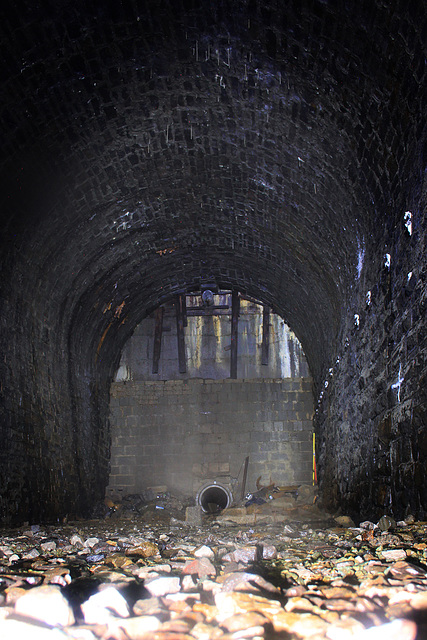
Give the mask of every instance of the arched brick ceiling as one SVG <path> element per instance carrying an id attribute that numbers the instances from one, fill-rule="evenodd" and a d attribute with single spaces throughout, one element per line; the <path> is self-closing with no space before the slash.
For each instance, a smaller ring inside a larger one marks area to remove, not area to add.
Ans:
<path id="1" fill-rule="evenodd" d="M 424 2 L 298 0 L 293 2 L 251 0 L 116 2 L 51 1 L 9 2 L 1 9 L 2 151 L 2 206 L 9 261 L 4 264 L 22 275 L 20 290 L 39 310 L 44 304 L 44 316 L 56 337 L 91 366 L 95 362 L 111 374 L 125 342 L 144 315 L 174 293 L 193 289 L 206 281 L 237 288 L 271 304 L 299 336 L 318 384 L 333 357 L 334 341 L 364 261 L 371 258 L 391 208 L 402 207 L 408 178 L 419 170 L 425 111 L 425 47 L 427 32 Z"/>

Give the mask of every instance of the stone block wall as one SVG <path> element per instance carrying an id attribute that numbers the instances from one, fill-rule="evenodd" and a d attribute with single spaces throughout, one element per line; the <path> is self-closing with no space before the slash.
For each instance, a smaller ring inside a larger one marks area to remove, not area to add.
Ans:
<path id="1" fill-rule="evenodd" d="M 271 481 L 279 485 L 312 483 L 312 426 L 313 406 L 312 383 L 310 378 L 268 380 L 207 380 L 202 379 L 113 383 L 111 390 L 111 426 L 112 438 L 110 483 L 107 494 L 132 494 L 153 486 L 166 485 L 171 490 L 194 496 L 205 482 L 215 480 L 229 484 L 239 476 L 246 456 L 250 456 L 247 484 L 247 491 L 255 490 L 256 480 L 260 475 L 262 485 Z"/>

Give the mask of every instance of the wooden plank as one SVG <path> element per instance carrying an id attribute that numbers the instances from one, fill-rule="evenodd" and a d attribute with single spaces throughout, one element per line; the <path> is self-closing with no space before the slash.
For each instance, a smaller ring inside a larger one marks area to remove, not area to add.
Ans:
<path id="1" fill-rule="evenodd" d="M 154 374 L 158 374 L 159 366 L 159 362 L 161 351 L 161 346 L 163 327 L 163 321 L 164 309 L 161 305 L 156 311 L 155 321 L 154 344 L 153 352 L 152 373 Z"/>
<path id="2" fill-rule="evenodd" d="M 227 309 L 221 309 L 207 308 L 203 309 L 201 308 L 197 309 L 193 309 L 187 308 L 187 317 L 204 316 L 224 316 L 231 315 L 231 310 Z"/>
<path id="3" fill-rule="evenodd" d="M 269 328 L 270 310 L 268 306 L 263 306 L 263 313 L 262 336 L 262 342 L 261 365 L 268 365 L 269 357 Z"/>
<path id="4" fill-rule="evenodd" d="M 231 347 L 230 370 L 230 378 L 235 379 L 237 378 L 237 367 L 238 345 L 238 321 L 240 306 L 240 302 L 239 293 L 233 290 L 232 295 L 232 308 L 231 331 Z"/>
<path id="5" fill-rule="evenodd" d="M 177 295 L 175 303 L 176 314 L 177 332 L 177 339 L 178 353 L 179 371 L 181 373 L 186 373 L 185 348 L 184 325 L 183 304 L 182 295 Z"/>

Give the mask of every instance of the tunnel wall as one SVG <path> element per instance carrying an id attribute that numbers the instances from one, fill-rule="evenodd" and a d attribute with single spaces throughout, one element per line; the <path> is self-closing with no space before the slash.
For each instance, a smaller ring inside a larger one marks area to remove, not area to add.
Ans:
<path id="1" fill-rule="evenodd" d="M 427 513 L 427 493 L 425 479 L 427 468 L 427 348 L 426 315 L 427 307 L 426 228 L 426 183 L 423 190 L 416 190 L 406 204 L 389 217 L 388 225 L 374 255 L 370 255 L 355 292 L 353 304 L 342 332 L 336 355 L 323 386 L 315 414 L 315 423 L 318 436 L 318 464 L 324 501 L 327 506 L 346 510 L 356 517 L 371 517 L 374 521 L 386 513 L 402 518 L 411 512 L 423 520 Z M 412 212 L 412 228 L 410 234 L 405 222 L 405 211 Z M 390 267 L 385 266 L 387 253 L 390 257 Z"/>
<path id="2" fill-rule="evenodd" d="M 1 374 L 2 390 L 1 419 L 0 485 L 2 489 L 0 500 L 0 520 L 4 525 L 16 521 L 37 521 L 41 518 L 55 518 L 61 510 L 62 495 L 69 508 L 73 506 L 76 496 L 72 495 L 77 483 L 75 462 L 69 452 L 73 451 L 72 432 L 66 427 L 71 425 L 71 409 L 66 372 L 59 358 L 45 357 L 35 347 L 39 343 L 45 344 L 47 329 L 43 330 L 25 304 L 19 305 L 19 320 L 15 316 L 14 309 L 9 308 L 10 316 L 3 316 L 4 335 L 9 335 L 9 341 L 2 353 Z M 14 319 L 14 333 L 18 334 L 16 342 L 5 326 L 6 317 Z M 45 382 L 42 389 L 38 380 L 39 374 Z"/>
<path id="3" fill-rule="evenodd" d="M 75 512 L 84 515 L 104 492 L 108 477 L 108 393 L 124 345 L 142 319 L 166 301 L 211 282 L 246 293 L 272 307 L 288 323 L 304 347 L 317 395 L 325 390 L 318 407 L 319 473 L 327 504 L 374 514 L 390 504 L 396 513 L 410 507 L 424 512 L 425 410 L 425 206 L 413 189 L 426 165 L 427 17 L 423 0 L 276 3 L 265 0 L 111 2 L 97 1 L 2 3 L 0 26 L 0 79 L 4 101 L 0 123 L 3 143 L 1 156 L 0 347 L 0 517 L 2 522 L 51 519 Z M 409 240 L 401 220 L 406 209 L 414 210 L 414 234 Z M 401 295 L 409 270 L 417 276 L 415 290 Z M 391 271 L 383 272 L 383 253 L 391 253 Z M 365 309 L 366 291 L 372 291 L 372 304 Z M 399 370 L 404 380 L 397 395 Z"/>
<path id="4" fill-rule="evenodd" d="M 0 523 L 6 525 L 18 522 L 53 522 L 77 515 L 90 515 L 94 500 L 102 498 L 108 475 L 109 451 L 110 442 L 107 427 L 108 403 L 108 388 L 100 382 L 94 359 L 88 357 L 87 332 L 77 332 L 67 309 L 58 302 L 52 279 L 50 292 L 43 288 L 48 282 L 39 280 L 41 269 L 37 261 L 43 252 L 40 245 L 32 264 L 23 253 L 13 263 L 13 275 L 3 268 L 1 285 L 2 311 L 0 319 L 0 338 L 2 346 L 2 356 L 0 360 Z"/>
<path id="5" fill-rule="evenodd" d="M 261 475 L 263 484 L 291 485 L 312 482 L 312 423 L 313 407 L 312 382 L 310 378 L 290 378 L 281 380 L 206 380 L 198 379 L 157 382 L 153 381 L 114 383 L 111 389 L 111 427 L 112 433 L 111 472 L 108 493 L 122 495 L 141 492 L 148 487 L 166 485 L 171 490 L 194 496 L 203 482 L 219 478 L 226 483 L 237 476 L 246 456 L 250 456 L 247 490 L 255 490 L 256 479 Z"/>

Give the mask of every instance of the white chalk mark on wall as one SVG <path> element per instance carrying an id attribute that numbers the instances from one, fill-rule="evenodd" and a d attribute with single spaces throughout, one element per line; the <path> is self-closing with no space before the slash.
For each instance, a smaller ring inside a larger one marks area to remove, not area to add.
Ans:
<path id="1" fill-rule="evenodd" d="M 410 236 L 412 235 L 412 214 L 410 211 L 406 211 L 404 215 L 404 220 L 405 226 Z"/>
<path id="2" fill-rule="evenodd" d="M 397 390 L 397 399 L 400 404 L 400 395 L 402 383 L 404 382 L 404 379 L 401 374 L 401 363 L 399 366 L 399 370 L 398 379 L 395 383 L 391 385 L 391 389 L 394 390 L 398 389 Z"/>

